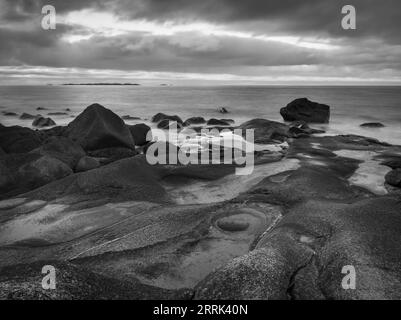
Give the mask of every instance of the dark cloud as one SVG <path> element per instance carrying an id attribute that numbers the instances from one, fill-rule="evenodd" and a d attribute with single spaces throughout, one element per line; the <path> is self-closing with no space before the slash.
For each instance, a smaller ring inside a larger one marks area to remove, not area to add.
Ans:
<path id="1" fill-rule="evenodd" d="M 263 29 L 264 23 L 275 27 L 276 31 L 287 32 L 319 34 L 324 33 L 341 37 L 376 36 L 388 39 L 391 41 L 400 42 L 399 31 L 401 27 L 401 2 L 397 0 L 325 0 L 280 0 L 276 1 L 264 0 L 201 0 L 146 0 L 140 1 L 118 0 L 115 7 L 123 15 L 139 18 L 144 17 L 152 19 L 185 19 L 206 20 L 224 23 L 246 23 L 259 22 L 260 31 L 267 31 Z M 355 6 L 357 11 L 357 31 L 343 31 L 340 22 L 342 17 L 341 8 L 349 3 Z"/>
<path id="2" fill-rule="evenodd" d="M 401 76 L 401 46 L 399 34 L 401 27 L 401 2 L 397 0 L 354 0 L 350 2 L 341 0 L 280 0 L 274 1 L 260 0 L 69 0 L 0 0 L 0 66 L 19 66 L 24 65 L 75 68 L 134 70 L 177 72 L 224 73 L 243 75 L 258 75 L 279 70 L 286 70 L 295 74 L 311 74 L 332 76 L 338 73 L 349 76 L 390 75 Z M 206 22 L 224 26 L 229 30 L 274 36 L 310 37 L 329 41 L 338 48 L 334 50 L 320 50 L 279 42 L 237 37 L 204 35 L 194 32 L 183 32 L 177 35 L 163 36 L 134 32 L 108 37 L 80 26 L 58 24 L 56 30 L 48 32 L 40 29 L 41 7 L 48 4 L 54 5 L 58 15 L 89 8 L 99 11 L 111 12 L 122 19 L 145 19 L 149 21 Z M 346 31 L 341 28 L 341 7 L 351 2 L 357 9 L 357 30 Z M 92 38 L 71 44 L 63 40 L 65 35 L 83 35 L 93 33 Z"/>

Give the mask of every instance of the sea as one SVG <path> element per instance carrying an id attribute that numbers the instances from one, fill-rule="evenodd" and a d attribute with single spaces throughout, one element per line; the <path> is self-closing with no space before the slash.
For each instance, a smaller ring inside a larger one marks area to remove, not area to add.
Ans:
<path id="1" fill-rule="evenodd" d="M 328 135 L 347 134 L 354 134 L 371 137 L 394 144 L 401 145 L 401 87 L 371 86 L 217 86 L 152 86 L 86 85 L 69 86 L 63 85 L 44 85 L 42 86 L 0 86 L 0 123 L 4 125 L 19 125 L 31 127 L 32 120 L 22 120 L 18 117 L 23 113 L 46 115 L 55 112 L 67 112 L 66 114 L 49 116 L 59 125 L 65 125 L 92 103 L 98 103 L 110 109 L 120 116 L 129 115 L 141 119 L 125 121 L 130 124 L 141 122 L 150 123 L 151 117 L 159 112 L 180 116 L 183 120 L 197 115 L 207 118 L 225 118 L 233 119 L 237 125 L 254 118 L 262 118 L 283 122 L 279 110 L 294 99 L 305 97 L 311 100 L 329 105 L 331 109 L 330 124 L 317 124 L 312 127 L 324 129 Z M 362 128 L 361 124 L 368 122 L 382 122 L 384 128 Z M 224 107 L 230 112 L 226 114 L 218 113 L 220 107 Z M 6 116 L 4 112 L 15 112 L 16 116 Z M 40 107 L 46 110 L 36 110 Z"/>

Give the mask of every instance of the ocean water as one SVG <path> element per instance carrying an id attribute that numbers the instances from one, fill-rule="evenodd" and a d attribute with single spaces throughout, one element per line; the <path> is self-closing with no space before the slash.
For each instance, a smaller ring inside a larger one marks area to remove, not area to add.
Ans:
<path id="1" fill-rule="evenodd" d="M 88 105 L 98 102 L 121 116 L 128 115 L 142 118 L 127 123 L 148 122 L 153 115 L 159 112 L 178 115 L 184 120 L 189 117 L 200 116 L 207 118 L 231 118 L 238 124 L 253 118 L 264 118 L 278 121 L 282 121 L 279 110 L 294 99 L 304 97 L 331 106 L 331 122 L 326 125 L 313 125 L 313 127 L 325 129 L 328 134 L 357 134 L 372 137 L 394 144 L 401 144 L 401 87 L 332 87 L 248 86 L 187 87 L 177 86 L 15 86 L 0 86 L 0 122 L 4 125 L 16 125 L 31 126 L 32 120 L 21 120 L 16 116 L 4 116 L 3 111 L 15 112 L 19 115 L 24 112 L 46 116 L 49 112 L 61 112 L 68 108 L 72 110 L 66 115 L 50 116 L 59 125 L 67 124 Z M 365 122 L 382 122 L 385 128 L 361 128 L 360 124 Z M 218 112 L 218 107 L 226 107 L 230 113 L 222 115 Z M 37 107 L 47 108 L 37 112 Z"/>

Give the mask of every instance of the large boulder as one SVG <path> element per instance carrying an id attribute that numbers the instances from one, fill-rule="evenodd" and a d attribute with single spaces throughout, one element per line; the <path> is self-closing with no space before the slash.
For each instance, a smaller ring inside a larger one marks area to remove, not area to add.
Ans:
<path id="1" fill-rule="evenodd" d="M 167 115 L 163 113 L 158 113 L 152 117 L 151 121 L 154 122 L 158 123 L 163 120 L 168 120 L 175 121 L 181 124 L 183 124 L 183 122 L 181 118 L 179 116 L 175 115 L 171 116 L 172 115 Z"/>
<path id="2" fill-rule="evenodd" d="M 391 171 L 385 176 L 385 181 L 390 185 L 397 187 L 401 187 L 401 169 L 395 169 Z"/>
<path id="3" fill-rule="evenodd" d="M 69 124 L 66 130 L 66 134 L 69 138 L 78 143 L 86 150 L 93 150 L 114 147 L 124 147 L 134 149 L 134 141 L 128 128 L 120 117 L 108 109 L 98 104 L 93 104 L 88 107 L 76 118 Z"/>
<path id="4" fill-rule="evenodd" d="M 48 138 L 43 145 L 35 149 L 31 152 L 49 156 L 57 159 L 65 163 L 71 168 L 75 167 L 79 159 L 85 156 L 85 152 L 80 145 L 65 137 L 60 137 L 54 136 Z"/>
<path id="5" fill-rule="evenodd" d="M 202 124 L 206 123 L 206 120 L 202 117 L 193 117 L 189 118 L 185 121 L 183 125 L 186 126 L 197 124 Z"/>
<path id="6" fill-rule="evenodd" d="M 147 135 L 151 128 L 145 124 L 143 123 L 139 123 L 141 124 L 137 124 L 128 126 L 135 143 L 135 145 L 140 146 L 142 146 L 151 140 L 147 140 Z"/>
<path id="7" fill-rule="evenodd" d="M 179 122 L 171 120 L 165 119 L 161 121 L 160 121 L 157 126 L 158 128 L 166 130 L 172 130 L 176 129 L 178 130 L 182 129 L 182 124 Z"/>
<path id="8" fill-rule="evenodd" d="M 32 123 L 32 126 L 41 128 L 44 127 L 54 126 L 57 124 L 50 118 L 45 118 L 41 116 L 37 117 L 36 117 Z"/>
<path id="9" fill-rule="evenodd" d="M 71 168 L 63 162 L 47 155 L 42 155 L 35 153 L 29 153 L 25 154 L 11 154 L 0 158 L 0 172 L 1 174 L 0 197 L 3 198 L 29 191 L 53 181 L 63 178 L 73 173 Z"/>
<path id="10" fill-rule="evenodd" d="M 207 120 L 207 125 L 211 125 L 224 126 L 228 126 L 231 124 L 228 121 L 216 119 L 214 118 Z"/>
<path id="11" fill-rule="evenodd" d="M 294 100 L 290 103 L 279 111 L 285 121 L 292 121 L 301 120 L 310 123 L 328 123 L 330 118 L 330 107 L 327 105 L 317 103 L 311 101 L 306 98 L 302 98 Z"/>
<path id="12" fill-rule="evenodd" d="M 60 179 L 72 174 L 71 168 L 62 161 L 52 157 L 45 155 L 46 156 L 41 156 L 37 159 L 29 163 L 22 166 L 18 169 L 18 175 L 25 183 L 29 183 L 33 186 L 40 186 L 48 183 L 55 180 Z"/>
<path id="13" fill-rule="evenodd" d="M 364 123 L 360 125 L 361 127 L 372 128 L 380 128 L 385 127 L 382 123 L 376 122 L 371 122 L 369 123 Z"/>
<path id="14" fill-rule="evenodd" d="M 242 129 L 244 137 L 246 133 L 246 129 L 250 129 L 254 130 L 254 142 L 257 143 L 265 144 L 278 141 L 284 141 L 290 137 L 289 128 L 288 126 L 282 123 L 277 122 L 264 119 L 254 119 L 244 123 L 237 128 Z"/>
<path id="15" fill-rule="evenodd" d="M 7 127 L 0 124 L 0 147 L 7 153 L 23 153 L 28 152 L 40 146 L 41 142 L 40 134 L 35 131 L 28 128 L 17 126 L 13 126 Z"/>

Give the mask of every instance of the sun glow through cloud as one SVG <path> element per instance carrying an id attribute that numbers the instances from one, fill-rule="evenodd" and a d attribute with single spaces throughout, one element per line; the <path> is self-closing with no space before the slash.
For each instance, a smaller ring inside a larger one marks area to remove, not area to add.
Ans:
<path id="1" fill-rule="evenodd" d="M 96 34 L 106 37 L 112 37 L 136 32 L 148 34 L 156 36 L 172 36 L 177 34 L 190 32 L 208 36 L 240 38 L 245 39 L 251 39 L 268 42 L 275 42 L 287 44 L 305 48 L 320 50 L 331 50 L 338 49 L 338 46 L 331 44 L 329 40 L 316 39 L 312 38 L 304 38 L 293 36 L 269 36 L 265 34 L 257 34 L 234 30 L 229 30 L 226 26 L 212 24 L 204 22 L 178 23 L 173 21 L 159 22 L 143 20 L 134 20 L 128 21 L 119 19 L 110 13 L 93 11 L 85 8 L 85 10 L 71 12 L 66 15 L 59 18 L 59 22 L 67 25 L 84 27 L 91 33 L 79 34 L 67 34 L 62 38 L 69 43 L 73 43 L 90 39 Z"/>

